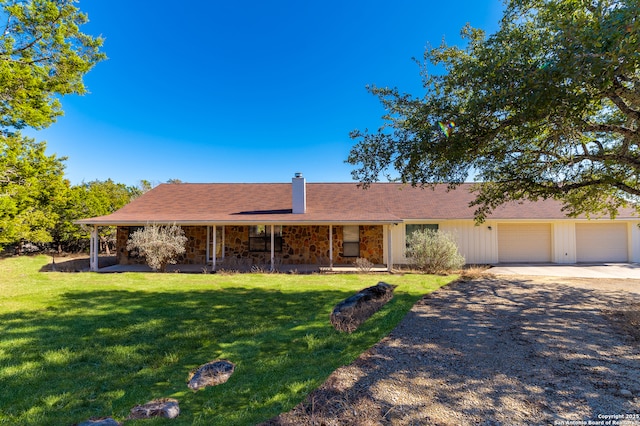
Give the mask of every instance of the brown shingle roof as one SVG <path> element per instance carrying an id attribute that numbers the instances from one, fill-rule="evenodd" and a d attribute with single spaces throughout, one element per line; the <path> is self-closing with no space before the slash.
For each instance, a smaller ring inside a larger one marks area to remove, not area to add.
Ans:
<path id="1" fill-rule="evenodd" d="M 471 184 L 463 184 L 455 190 L 447 191 L 446 184 L 424 189 L 396 183 L 375 183 L 365 190 L 352 183 L 307 183 L 307 211 L 303 214 L 293 214 L 291 210 L 292 198 L 290 183 L 214 183 L 210 184 L 162 184 L 110 215 L 81 220 L 77 223 L 105 225 L 113 224 L 126 225 L 153 223 L 202 224 L 213 223 L 350 223 L 397 223 L 403 220 L 420 219 L 473 219 L 474 208 L 468 206 L 475 196 L 470 192 Z M 489 219 L 566 219 L 560 202 L 551 199 L 537 202 L 510 203 L 496 209 Z M 623 212 L 619 217 L 631 217 L 630 212 Z"/>

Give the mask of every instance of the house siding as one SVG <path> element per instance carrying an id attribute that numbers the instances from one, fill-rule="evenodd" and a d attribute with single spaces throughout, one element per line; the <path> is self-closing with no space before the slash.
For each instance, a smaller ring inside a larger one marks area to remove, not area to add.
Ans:
<path id="1" fill-rule="evenodd" d="M 451 232 L 457 241 L 460 253 L 464 256 L 467 264 L 498 264 L 498 224 L 519 224 L 548 224 L 551 228 L 551 262 L 561 264 L 573 264 L 577 263 L 576 227 L 577 223 L 595 224 L 599 223 L 612 223 L 607 220 L 541 220 L 533 221 L 511 220 L 489 220 L 477 226 L 473 220 L 454 220 L 442 221 L 425 219 L 418 222 L 438 224 L 441 231 Z M 640 262 L 640 229 L 638 220 L 627 220 L 627 248 L 629 262 Z M 393 264 L 406 264 L 405 250 L 406 238 L 404 224 L 391 227 L 393 259 Z"/>
<path id="2" fill-rule="evenodd" d="M 478 225 L 473 221 L 467 221 L 457 220 L 444 222 L 440 224 L 440 229 L 445 232 L 450 232 L 454 237 L 458 245 L 460 253 L 464 256 L 467 264 L 483 264 L 496 262 L 498 257 L 497 248 L 497 227 L 495 223 L 491 222 L 485 223 Z"/>
<path id="3" fill-rule="evenodd" d="M 629 231 L 629 237 L 630 235 L 629 244 L 629 251 L 630 249 L 629 257 L 630 261 L 636 263 L 640 263 L 640 224 L 636 223 L 628 223 Z"/>

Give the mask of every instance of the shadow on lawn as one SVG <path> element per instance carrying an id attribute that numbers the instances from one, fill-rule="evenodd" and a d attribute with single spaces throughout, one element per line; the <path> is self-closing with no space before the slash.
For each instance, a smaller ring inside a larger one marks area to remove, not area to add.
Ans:
<path id="1" fill-rule="evenodd" d="M 620 389 L 630 390 L 637 398 L 640 393 L 639 347 L 618 331 L 606 315 L 607 310 L 623 309 L 631 303 L 640 301 L 639 295 L 622 292 L 606 292 L 564 285 L 541 285 L 526 279 L 496 280 L 486 279 L 452 284 L 426 296 L 388 337 L 349 366 L 333 375 L 303 403 L 291 411 L 269 421 L 264 425 L 292 425 L 331 424 L 336 421 L 358 424 L 551 424 L 555 419 L 598 420 L 598 414 L 640 413 L 636 400 L 622 396 Z"/>
<path id="2" fill-rule="evenodd" d="M 51 259 L 52 261 L 44 265 L 40 268 L 39 272 L 78 272 L 89 271 L 90 265 L 90 260 L 88 255 L 78 254 L 74 254 L 67 256 L 63 256 L 51 255 Z M 100 255 L 98 258 L 99 269 L 117 264 L 116 255 Z"/>
<path id="3" fill-rule="evenodd" d="M 256 422 L 277 414 L 317 386 L 336 368 L 347 360 L 350 345 L 362 338 L 362 334 L 343 335 L 333 330 L 329 323 L 329 315 L 333 306 L 351 293 L 338 291 L 303 291 L 295 293 L 250 288 L 222 288 L 214 290 L 173 292 L 90 291 L 64 294 L 58 304 L 45 310 L 14 313 L 0 316 L 0 379 L 4 388 L 0 399 L 0 419 L 16 424 L 71 424 L 95 416 L 126 417 L 130 408 L 158 397 L 179 397 L 182 413 L 177 424 L 192 424 L 195 414 L 217 424 L 216 415 L 246 411 L 246 417 L 239 417 L 238 424 Z M 237 364 L 235 375 L 224 385 L 193 394 L 185 387 L 189 371 L 204 363 L 217 358 L 226 358 Z"/>

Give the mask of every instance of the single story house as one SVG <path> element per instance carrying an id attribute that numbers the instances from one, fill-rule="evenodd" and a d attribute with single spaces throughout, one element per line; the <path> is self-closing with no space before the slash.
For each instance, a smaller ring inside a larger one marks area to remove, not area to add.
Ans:
<path id="1" fill-rule="evenodd" d="M 445 184 L 431 189 L 395 183 L 374 183 L 366 190 L 353 183 L 307 183 L 303 175 L 297 172 L 291 183 L 187 183 L 161 184 L 112 214 L 77 221 L 92 227 L 91 270 L 97 270 L 98 226 L 117 226 L 117 259 L 120 264 L 141 262 L 127 251 L 126 243 L 131 233 L 148 224 L 177 224 L 183 228 L 188 238 L 188 248 L 179 263 L 209 265 L 215 269 L 219 262 L 232 258 L 268 265 L 281 264 L 323 264 L 329 266 L 352 263 L 359 257 L 388 267 L 407 263 L 405 252 L 407 235 L 418 229 L 429 228 L 452 232 L 457 239 L 460 251 L 468 264 L 487 264 L 525 262 L 577 263 L 582 262 L 640 262 L 640 220 L 631 210 L 623 211 L 614 219 L 569 218 L 563 213 L 561 203 L 551 200 L 507 204 L 498 208 L 481 225 L 474 222 L 474 209 L 468 205 L 475 198 L 468 183 L 448 192 Z"/>

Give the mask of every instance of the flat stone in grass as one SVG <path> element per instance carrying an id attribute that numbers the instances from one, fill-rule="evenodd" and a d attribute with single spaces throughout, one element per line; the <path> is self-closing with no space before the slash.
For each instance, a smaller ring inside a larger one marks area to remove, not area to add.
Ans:
<path id="1" fill-rule="evenodd" d="M 377 285 L 363 289 L 354 295 L 337 304 L 334 308 L 330 318 L 330 322 L 336 330 L 350 333 L 354 331 L 365 321 L 389 301 L 393 298 L 394 286 L 380 281 Z"/>
<path id="2" fill-rule="evenodd" d="M 131 409 L 128 419 L 146 419 L 156 417 L 162 417 L 172 419 L 176 418 L 180 413 L 178 400 L 169 398 L 164 398 L 151 401 L 143 405 L 138 405 Z"/>
<path id="3" fill-rule="evenodd" d="M 226 382 L 234 372 L 235 366 L 232 362 L 225 360 L 216 360 L 203 365 L 196 370 L 190 373 L 187 386 L 191 389 L 195 391 L 202 389 L 208 386 L 215 386 Z"/>
<path id="4" fill-rule="evenodd" d="M 76 425 L 79 426 L 121 426 L 121 423 L 117 422 L 117 421 L 110 417 L 105 417 L 101 418 L 93 418 L 78 424 Z"/>

